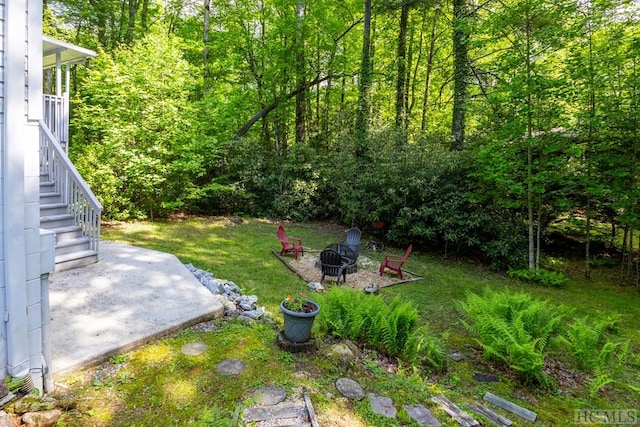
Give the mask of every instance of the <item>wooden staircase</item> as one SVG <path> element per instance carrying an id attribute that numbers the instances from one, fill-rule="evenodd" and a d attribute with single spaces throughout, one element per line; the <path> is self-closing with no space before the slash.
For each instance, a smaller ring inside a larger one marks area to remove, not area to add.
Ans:
<path id="1" fill-rule="evenodd" d="M 46 173 L 41 173 L 40 178 L 40 227 L 56 233 L 55 259 L 56 271 L 60 271 L 80 267 L 97 262 L 98 258 L 98 252 L 91 249 L 90 239 L 83 235 L 83 226 L 76 224 L 75 216 L 70 213 L 68 204 L 63 202 L 62 194 L 55 191 L 55 184 Z"/>

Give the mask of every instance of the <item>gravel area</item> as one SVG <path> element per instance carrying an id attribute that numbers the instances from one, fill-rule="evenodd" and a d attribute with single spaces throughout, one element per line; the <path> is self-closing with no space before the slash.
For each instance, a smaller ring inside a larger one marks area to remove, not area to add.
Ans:
<path id="1" fill-rule="evenodd" d="M 358 289 L 363 289 L 370 285 L 377 285 L 381 288 L 406 281 L 415 280 L 421 277 L 403 271 L 404 277 L 402 281 L 397 274 L 387 270 L 381 278 L 378 271 L 380 264 L 378 261 L 374 261 L 365 255 L 360 254 L 358 258 L 358 271 L 355 273 L 347 274 L 346 282 L 346 286 Z M 308 282 L 319 282 L 321 277 L 321 271 L 316 265 L 319 255 L 319 251 L 311 251 L 305 250 L 304 256 L 299 256 L 297 261 L 291 256 L 281 257 L 287 264 L 292 269 Z M 325 277 L 323 284 L 324 286 L 335 284 L 335 277 Z"/>

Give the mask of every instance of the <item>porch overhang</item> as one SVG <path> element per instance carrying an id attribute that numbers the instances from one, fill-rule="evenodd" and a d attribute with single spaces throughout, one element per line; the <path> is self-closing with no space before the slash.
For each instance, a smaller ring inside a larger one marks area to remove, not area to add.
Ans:
<path id="1" fill-rule="evenodd" d="M 66 65 L 85 61 L 88 58 L 98 56 L 95 51 L 74 45 L 66 42 L 60 41 L 48 36 L 43 35 L 42 38 L 43 64 L 44 69 L 55 67 L 58 65 Z"/>

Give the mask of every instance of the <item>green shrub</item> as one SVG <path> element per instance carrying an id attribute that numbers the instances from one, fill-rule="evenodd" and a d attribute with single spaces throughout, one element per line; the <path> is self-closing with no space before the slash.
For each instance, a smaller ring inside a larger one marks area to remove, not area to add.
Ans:
<path id="1" fill-rule="evenodd" d="M 409 302 L 402 301 L 399 297 L 395 297 L 390 303 L 386 303 L 381 296 L 374 296 L 334 287 L 319 299 L 322 309 L 317 319 L 317 323 L 321 332 L 341 338 L 346 338 L 366 344 L 376 350 L 393 357 L 397 357 L 411 363 L 424 363 L 437 370 L 442 370 L 444 366 L 444 351 L 439 341 L 428 335 L 426 327 L 418 328 L 419 317 L 416 308 Z"/>
<path id="2" fill-rule="evenodd" d="M 562 327 L 563 314 L 546 301 L 537 300 L 525 293 L 517 293 L 485 291 L 484 295 L 468 294 L 465 302 L 460 303 L 467 319 L 462 322 L 470 332 L 477 336 L 476 340 L 483 350 L 485 358 L 500 361 L 521 375 L 525 383 L 535 383 L 547 386 L 551 384 L 550 379 L 543 372 L 544 361 L 547 353 L 547 345 L 550 339 L 558 334 Z"/>
<path id="3" fill-rule="evenodd" d="M 510 277 L 529 282 L 535 283 L 547 287 L 552 287 L 556 288 L 564 286 L 568 280 L 562 273 L 540 269 L 538 271 L 526 269 L 510 269 L 508 273 Z"/>

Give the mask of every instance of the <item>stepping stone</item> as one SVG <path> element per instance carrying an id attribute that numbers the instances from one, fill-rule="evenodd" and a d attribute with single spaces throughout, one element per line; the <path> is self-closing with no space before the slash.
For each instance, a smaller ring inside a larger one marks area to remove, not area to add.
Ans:
<path id="1" fill-rule="evenodd" d="M 459 407 L 442 395 L 438 395 L 431 398 L 432 401 L 440 405 L 443 410 L 451 417 L 457 421 L 462 427 L 470 427 L 479 426 L 480 424 L 477 420 L 473 419 L 470 415 L 460 409 Z"/>
<path id="2" fill-rule="evenodd" d="M 346 397 L 352 399 L 356 400 L 360 400 L 364 398 L 365 394 L 364 390 L 359 383 L 351 379 L 347 378 L 341 378 L 336 381 L 336 387 L 341 394 Z"/>
<path id="3" fill-rule="evenodd" d="M 485 400 L 530 422 L 535 422 L 537 415 L 536 413 L 520 406 L 499 396 L 493 394 L 489 392 L 487 392 L 484 397 L 484 401 Z"/>
<path id="4" fill-rule="evenodd" d="M 219 374 L 224 375 L 237 375 L 243 372 L 245 367 L 245 364 L 243 360 L 239 359 L 229 358 L 231 359 L 226 359 L 222 361 L 216 365 L 216 370 Z"/>
<path id="5" fill-rule="evenodd" d="M 284 401 L 286 397 L 286 392 L 284 388 L 272 386 L 267 386 L 257 390 L 253 393 L 252 398 L 252 402 L 254 399 L 257 405 L 266 406 L 271 406 L 276 405 Z"/>
<path id="6" fill-rule="evenodd" d="M 372 412 L 391 418 L 395 419 L 397 411 L 391 399 L 387 397 L 383 396 L 376 395 L 373 393 L 368 393 L 369 401 L 371 406 Z"/>
<path id="7" fill-rule="evenodd" d="M 499 377 L 493 374 L 483 373 L 476 373 L 473 375 L 473 379 L 480 382 L 490 383 L 499 381 Z"/>
<path id="8" fill-rule="evenodd" d="M 420 426 L 427 426 L 440 427 L 441 423 L 437 420 L 427 408 L 420 404 L 414 406 L 408 405 L 404 405 L 403 407 L 410 417 L 416 421 Z"/>
<path id="9" fill-rule="evenodd" d="M 484 416 L 494 423 L 500 427 L 510 427 L 514 424 L 511 420 L 498 414 L 490 409 L 482 405 L 478 402 L 474 402 L 470 403 L 466 403 L 466 406 L 472 410 Z"/>
<path id="10" fill-rule="evenodd" d="M 449 358 L 457 362 L 459 362 L 466 359 L 467 358 L 464 354 L 457 352 L 453 352 L 448 355 Z"/>
<path id="11" fill-rule="evenodd" d="M 203 353 L 207 348 L 208 346 L 205 344 L 201 342 L 196 342 L 192 343 L 189 343 L 182 346 L 181 351 L 183 354 L 193 356 L 199 355 Z"/>

